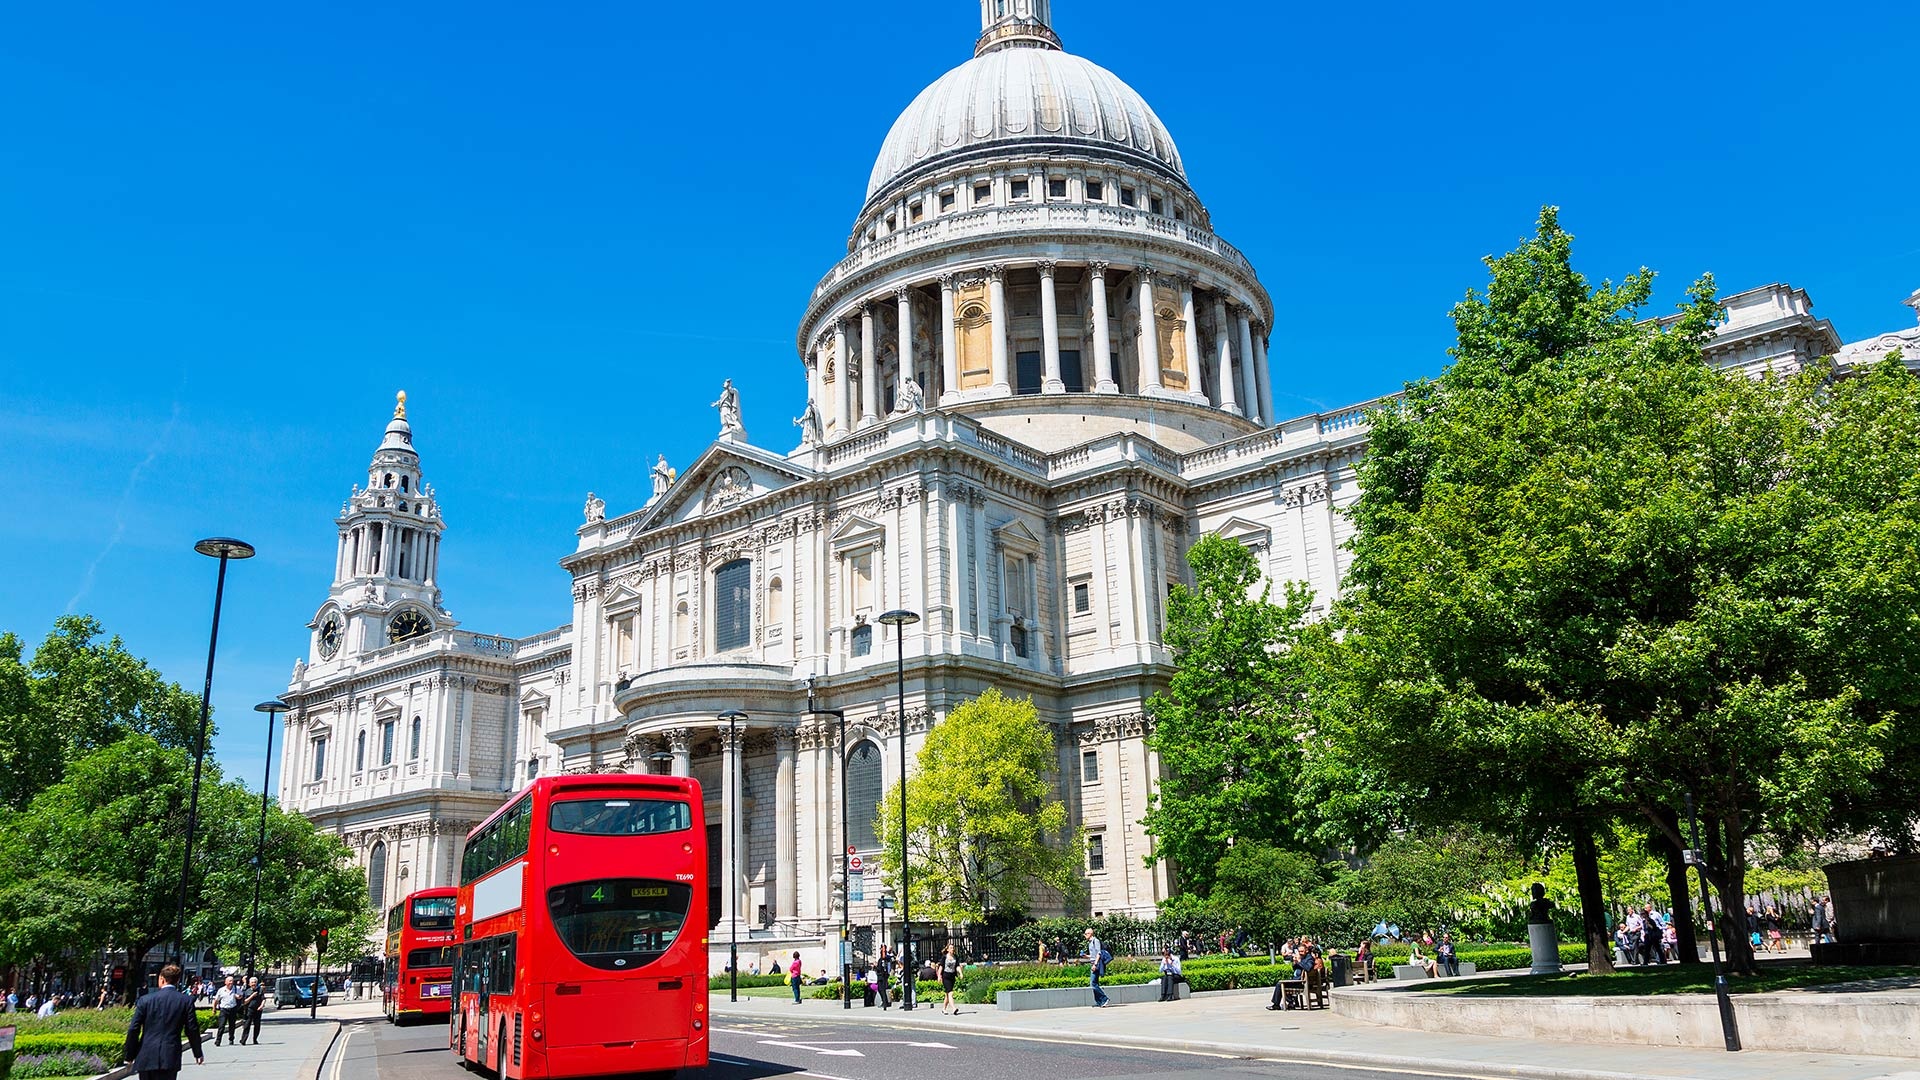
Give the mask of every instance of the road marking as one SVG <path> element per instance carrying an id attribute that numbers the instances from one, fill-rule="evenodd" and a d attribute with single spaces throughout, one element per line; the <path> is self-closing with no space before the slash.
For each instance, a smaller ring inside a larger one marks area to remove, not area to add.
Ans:
<path id="1" fill-rule="evenodd" d="M 835 1056 L 862 1057 L 866 1056 L 859 1050 L 836 1050 L 794 1042 L 772 1041 L 762 1040 L 760 1044 L 780 1048 L 791 1048 L 807 1050 L 811 1050 L 824 1055 Z"/>
<path id="2" fill-rule="evenodd" d="M 330 1075 L 332 1080 L 340 1080 L 345 1059 L 347 1047 L 353 1037 L 358 1031 L 346 1031 L 335 1047 L 335 1056 L 332 1070 Z"/>
<path id="3" fill-rule="evenodd" d="M 873 1045 L 904 1045 L 925 1048 L 956 1049 L 956 1047 L 941 1042 L 921 1042 L 905 1040 L 820 1040 L 814 1039 L 809 1042 L 824 1045 L 843 1045 L 850 1046 Z M 780 1038 L 788 1038 L 784 1036 L 776 1036 Z"/>
<path id="4" fill-rule="evenodd" d="M 710 1060 L 750 1067 L 765 1067 L 768 1063 L 764 1061 L 735 1058 L 709 1053 Z M 848 1080 L 848 1078 L 808 1071 L 804 1071 L 792 1074 L 814 1080 Z"/>

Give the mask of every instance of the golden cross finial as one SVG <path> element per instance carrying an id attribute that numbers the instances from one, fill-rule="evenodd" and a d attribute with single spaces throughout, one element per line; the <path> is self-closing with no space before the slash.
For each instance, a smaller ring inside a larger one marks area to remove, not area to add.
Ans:
<path id="1" fill-rule="evenodd" d="M 406 419 L 406 402 L 407 396 L 406 391 L 402 390 L 397 393 L 397 400 L 396 409 L 394 415 L 395 419 Z"/>

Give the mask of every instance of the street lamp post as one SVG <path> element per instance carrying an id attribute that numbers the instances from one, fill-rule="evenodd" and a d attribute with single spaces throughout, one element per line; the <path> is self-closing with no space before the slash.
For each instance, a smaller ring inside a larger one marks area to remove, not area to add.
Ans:
<path id="1" fill-rule="evenodd" d="M 845 851 L 841 893 L 842 927 L 839 961 L 842 967 L 843 989 L 843 1009 L 851 1010 L 850 933 L 851 862 L 852 851 L 847 793 L 846 712 L 840 709 L 817 709 L 814 704 L 815 678 L 810 675 L 807 687 L 808 709 L 810 714 L 835 716 L 838 722 L 839 740 L 839 760 L 837 766 L 841 791 L 841 847 Z"/>
<path id="2" fill-rule="evenodd" d="M 1718 930 L 1708 933 L 1714 973 L 1715 990 L 1723 1031 L 1724 1045 L 1729 1052 L 1739 1052 L 1742 1048 L 1735 1011 L 1731 1001 L 1728 983 L 1721 963 Z M 1703 914 L 1708 925 L 1713 926 L 1712 903 L 1705 854 L 1700 848 L 1698 821 L 1692 794 L 1689 790 L 1685 800 L 1693 849 L 1684 853 L 1682 860 L 1695 866 L 1701 887 Z"/>
<path id="3" fill-rule="evenodd" d="M 904 627 L 918 623 L 921 618 L 916 612 L 896 608 L 878 616 L 878 622 L 894 627 L 897 650 L 898 724 L 900 764 L 900 804 L 901 857 L 899 901 L 901 905 L 901 923 L 907 970 L 902 1008 L 910 1011 L 915 1007 L 914 992 L 917 970 L 913 965 L 913 949 L 907 839 L 907 726 L 904 691 Z"/>
<path id="4" fill-rule="evenodd" d="M 264 864 L 264 843 L 268 802 L 268 788 L 271 776 L 274 727 L 277 713 L 288 711 L 289 707 L 283 700 L 273 699 L 255 706 L 256 711 L 267 714 L 269 722 L 267 747 L 261 796 L 259 825 L 255 859 L 255 885 L 251 909 L 249 948 L 247 954 L 247 973 L 250 978 L 257 973 L 258 914 Z"/>
<path id="5" fill-rule="evenodd" d="M 727 845 L 731 856 L 728 868 L 728 896 L 730 947 L 729 982 L 730 1000 L 737 1002 L 738 950 L 737 932 L 738 926 L 738 872 L 739 850 L 738 835 L 735 830 L 740 809 L 740 800 L 734 773 L 739 764 L 739 746 L 737 738 L 737 722 L 749 718 L 747 713 L 737 710 L 728 710 L 717 718 L 727 722 L 729 734 L 729 749 L 724 786 L 726 797 L 723 813 L 730 815 L 724 825 L 727 830 Z"/>
<path id="6" fill-rule="evenodd" d="M 196 743 L 177 910 L 175 946 L 181 963 L 185 961 L 184 927 L 191 862 L 197 825 L 197 805 L 208 734 L 211 687 L 227 565 L 229 561 L 250 558 L 256 553 L 251 545 L 233 538 L 215 537 L 198 541 L 194 546 L 195 552 L 219 559 L 219 564 L 198 734 Z"/>

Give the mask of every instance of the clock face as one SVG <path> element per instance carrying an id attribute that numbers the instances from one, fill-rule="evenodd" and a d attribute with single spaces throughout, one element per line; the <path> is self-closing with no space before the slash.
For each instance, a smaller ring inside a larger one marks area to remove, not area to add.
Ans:
<path id="1" fill-rule="evenodd" d="M 330 659 L 337 653 L 340 643 L 341 629 L 340 622 L 337 616 L 329 615 L 319 629 L 319 647 L 323 658 Z"/>
<path id="2" fill-rule="evenodd" d="M 388 633 L 390 642 L 397 643 L 420 637 L 431 631 L 432 626 L 425 616 L 414 610 L 407 609 L 394 616 L 389 622 Z"/>

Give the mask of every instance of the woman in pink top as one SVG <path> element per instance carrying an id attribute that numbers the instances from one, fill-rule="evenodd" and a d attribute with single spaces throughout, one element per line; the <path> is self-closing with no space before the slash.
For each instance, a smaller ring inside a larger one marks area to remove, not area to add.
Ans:
<path id="1" fill-rule="evenodd" d="M 803 982 L 801 955 L 798 951 L 794 951 L 788 970 L 788 980 L 792 991 L 794 1004 L 801 1004 L 801 989 Z"/>

